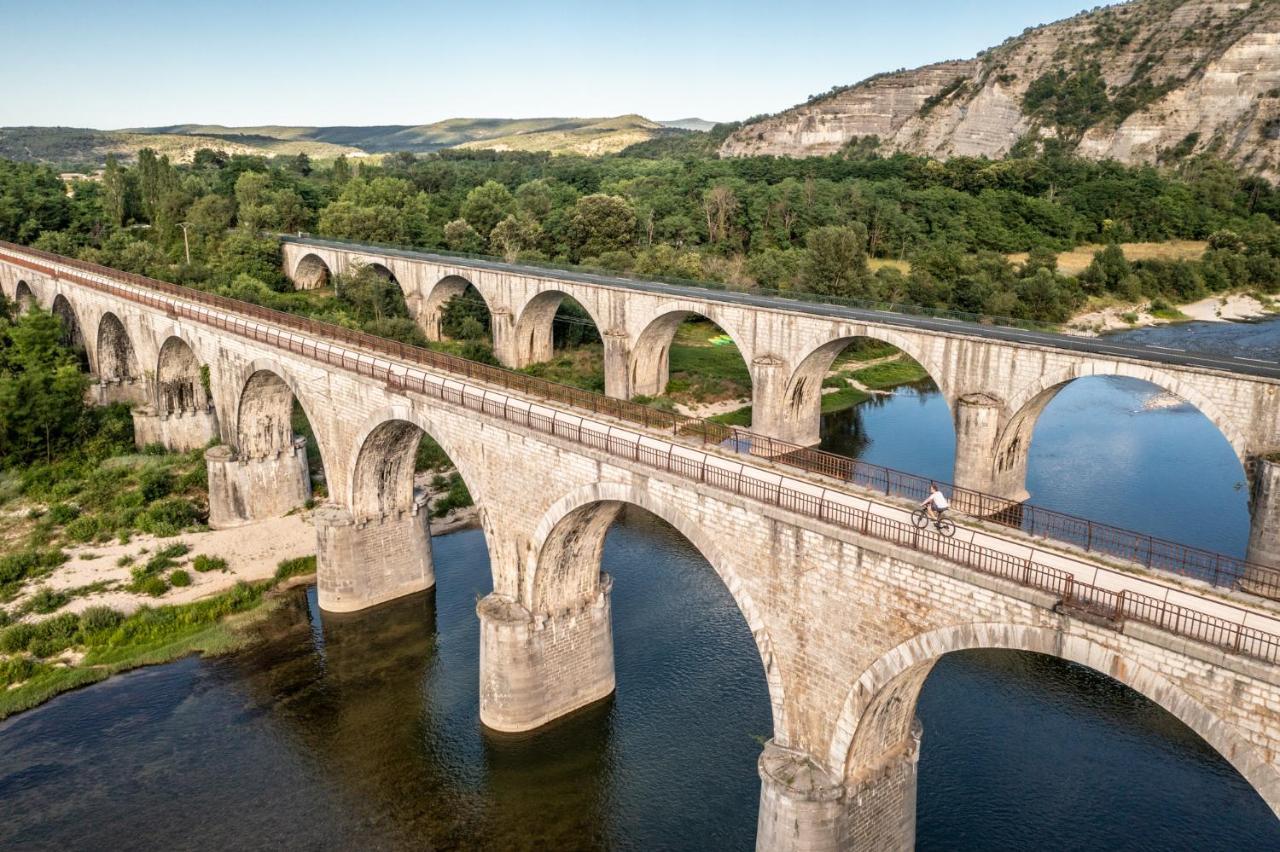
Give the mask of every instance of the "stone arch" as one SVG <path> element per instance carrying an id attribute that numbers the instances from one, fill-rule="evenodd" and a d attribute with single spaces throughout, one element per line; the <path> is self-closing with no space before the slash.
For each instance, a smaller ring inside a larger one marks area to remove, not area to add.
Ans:
<path id="1" fill-rule="evenodd" d="M 1065 633 L 1059 629 L 995 623 L 977 623 L 946 627 L 916 636 L 879 657 L 862 675 L 846 697 L 826 759 L 830 772 L 848 782 L 857 780 L 859 772 L 876 766 L 879 758 L 909 739 L 919 692 L 934 664 L 947 653 L 976 649 L 997 649 L 1026 651 L 1058 657 L 1093 669 L 1131 688 L 1177 718 L 1223 756 L 1258 792 L 1265 802 L 1280 816 L 1280 773 L 1257 748 L 1195 698 L 1163 676 L 1086 637 Z"/>
<path id="2" fill-rule="evenodd" d="M 790 431 L 798 434 L 817 435 L 822 403 L 822 388 L 825 377 L 839 355 L 851 344 L 860 339 L 867 339 L 892 345 L 921 365 L 941 391 L 949 407 L 954 409 L 953 401 L 943 387 L 947 373 L 942 364 L 936 362 L 926 345 L 921 347 L 921 340 L 889 328 L 868 326 L 853 334 L 847 334 L 835 339 L 810 344 L 805 348 L 787 380 L 782 400 L 785 410 L 780 417 L 771 418 L 776 422 L 795 425 Z"/>
<path id="3" fill-rule="evenodd" d="M 166 338 L 159 352 L 156 373 L 156 412 L 162 416 L 182 412 L 196 412 L 209 410 L 210 401 L 203 374 L 203 367 L 190 344 L 177 335 Z"/>
<path id="4" fill-rule="evenodd" d="M 332 279 L 332 271 L 327 263 L 315 253 L 309 253 L 302 256 L 296 264 L 291 277 L 298 289 L 306 290 L 319 288 L 324 286 Z"/>
<path id="5" fill-rule="evenodd" d="M 670 373 L 670 351 L 677 329 L 687 318 L 700 317 L 716 324 L 733 342 L 750 370 L 754 354 L 742 346 L 743 335 L 739 331 L 704 313 L 680 305 L 668 304 L 659 307 L 642 324 L 632 346 L 628 367 L 630 395 L 654 396 L 664 394 Z"/>
<path id="6" fill-rule="evenodd" d="M 581 599 L 599 584 L 600 559 L 606 533 L 624 505 L 634 505 L 662 519 L 685 537 L 712 567 L 736 603 L 754 638 L 762 663 L 769 692 L 775 740 L 784 746 L 788 738 L 782 674 L 763 615 L 728 558 L 709 532 L 686 515 L 650 495 L 646 489 L 622 483 L 604 482 L 582 487 L 561 498 L 545 512 L 531 538 L 521 594 L 531 613 L 547 613 Z"/>
<path id="7" fill-rule="evenodd" d="M 553 357 L 554 347 L 553 322 L 559 308 L 566 297 L 574 300 L 588 315 L 599 333 L 603 334 L 603 329 L 597 316 L 591 309 L 570 295 L 559 290 L 549 290 L 537 294 L 526 303 L 517 316 L 514 329 L 517 365 L 525 365 L 547 361 Z"/>
<path id="8" fill-rule="evenodd" d="M 19 313 L 24 313 L 38 305 L 38 301 L 31 285 L 26 280 L 20 280 L 16 283 L 14 300 L 18 308 Z"/>
<path id="9" fill-rule="evenodd" d="M 115 313 L 107 311 L 99 319 L 96 350 L 99 380 L 106 382 L 132 382 L 140 378 L 140 373 L 137 355 L 130 337 L 123 323 Z"/>
<path id="10" fill-rule="evenodd" d="M 1035 429 L 1041 414 L 1062 389 L 1075 380 L 1093 376 L 1115 376 L 1131 378 L 1146 382 L 1173 394 L 1193 406 L 1216 427 L 1233 449 L 1244 470 L 1248 471 L 1249 442 L 1242 430 L 1224 414 L 1217 404 L 1193 385 L 1182 381 L 1176 375 L 1146 366 L 1121 362 L 1086 361 L 1066 370 L 1042 376 L 1022 388 L 1003 408 L 1002 421 L 991 462 L 990 481 L 994 483 L 998 493 L 1026 495 L 1025 484 L 1028 455 Z"/>
<path id="11" fill-rule="evenodd" d="M 274 361 L 259 359 L 252 362 L 244 372 L 247 377 L 241 382 L 236 404 L 235 436 L 236 450 L 239 457 L 245 459 L 257 459 L 271 457 L 292 449 L 294 440 L 292 421 L 293 404 L 296 399 L 310 423 L 315 423 L 312 417 L 313 409 L 289 372 Z M 328 459 L 327 448 L 317 434 L 316 438 L 323 465 Z"/>
<path id="12" fill-rule="evenodd" d="M 439 438 L 444 430 L 410 406 L 392 405 L 377 411 L 367 419 L 354 444 L 355 452 L 345 489 L 346 503 L 356 517 L 374 517 L 405 506 L 411 498 L 415 455 L 422 436 L 429 436 L 440 445 L 466 483 L 477 506 L 481 507 L 482 521 L 485 515 L 480 493 L 476 490 L 483 482 L 479 471 L 467 455 Z"/>
<path id="13" fill-rule="evenodd" d="M 489 300 L 474 282 L 460 275 L 450 274 L 443 277 L 428 289 L 422 302 L 419 322 L 429 340 L 438 340 L 442 338 L 441 324 L 443 307 L 454 297 L 463 295 L 470 288 L 474 288 L 484 302 L 492 320 L 493 308 Z"/>
<path id="14" fill-rule="evenodd" d="M 83 329 L 75 310 L 66 296 L 59 292 L 55 297 L 52 304 L 51 312 L 61 320 L 63 329 L 62 334 L 62 343 L 76 350 L 87 351 Z"/>
<path id="15" fill-rule="evenodd" d="M 376 260 L 366 260 L 365 265 L 369 267 L 371 271 L 378 275 L 385 280 L 392 281 L 398 283 L 398 278 L 386 264 Z"/>
<path id="16" fill-rule="evenodd" d="M 1122 362 L 1108 362 L 1088 361 L 1058 373 L 1042 376 L 1025 386 L 1006 404 L 1008 419 L 1002 433 L 1000 445 L 1002 450 L 1018 428 L 1018 421 L 1030 418 L 1033 430 L 1034 421 L 1057 393 L 1074 380 L 1092 376 L 1114 376 L 1131 378 L 1147 382 L 1173 394 L 1193 406 L 1215 425 L 1235 451 L 1242 463 L 1247 462 L 1249 442 L 1245 434 L 1220 408 L 1213 400 L 1190 383 L 1184 382 L 1176 375 L 1147 366 Z"/>

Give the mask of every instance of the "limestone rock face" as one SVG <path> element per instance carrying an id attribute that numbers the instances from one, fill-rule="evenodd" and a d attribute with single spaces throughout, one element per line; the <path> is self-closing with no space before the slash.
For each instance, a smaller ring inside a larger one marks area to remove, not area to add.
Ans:
<path id="1" fill-rule="evenodd" d="M 1006 155 L 1020 140 L 1058 137 L 1069 141 L 1082 156 L 1136 163 L 1212 151 L 1274 180 L 1280 177 L 1280 3 L 1275 0 L 1136 0 L 1132 3 L 1097 10 L 1027 31 L 972 60 L 946 62 L 883 75 L 811 100 L 806 104 L 743 126 L 724 142 L 722 156 L 813 156 L 833 153 L 859 138 L 878 137 L 881 152 L 903 151 L 939 157 Z M 1052 94 L 1054 77 L 1090 82 L 1105 98 L 1080 111 L 1061 106 L 1066 96 Z M 1050 89 L 1050 97 L 1026 97 L 1032 87 L 1041 94 Z"/>

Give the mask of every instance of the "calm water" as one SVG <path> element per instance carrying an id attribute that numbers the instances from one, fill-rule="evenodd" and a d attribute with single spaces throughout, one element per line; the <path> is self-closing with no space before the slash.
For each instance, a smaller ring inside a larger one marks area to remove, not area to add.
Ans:
<path id="1" fill-rule="evenodd" d="M 603 564 L 616 580 L 613 603 L 618 689 L 614 698 L 541 734 L 524 738 L 488 737 L 478 724 L 476 599 L 490 589 L 483 535 L 470 530 L 435 540 L 438 586 L 434 592 L 356 616 L 321 618 L 312 593 L 298 593 L 267 627 L 267 641 L 239 654 L 142 670 L 72 694 L 0 724 L 0 847 L 24 849 L 220 849 L 230 847 L 309 849 L 751 849 L 755 829 L 759 741 L 771 734 L 766 687 L 751 635 L 718 578 L 684 539 L 649 515 L 633 510 L 609 533 Z M 1101 675 L 1045 657 L 1013 652 L 970 652 L 944 657 L 926 683 L 918 710 L 925 727 L 919 785 L 919 848 L 928 850 L 1117 849 L 1280 849 L 1280 822 L 1217 754 L 1165 712 Z M 1032 447 L 1030 487 L 1037 500 L 1071 511 L 1106 508 L 1119 523 L 1167 523 L 1180 537 L 1239 550 L 1248 527 L 1228 448 L 1200 417 L 1182 409 L 1143 409 L 1150 393 L 1127 383 L 1093 380 L 1068 387 L 1046 411 Z M 950 419 L 936 394 L 915 389 L 849 418 L 842 433 L 871 460 L 945 478 L 950 477 Z"/>

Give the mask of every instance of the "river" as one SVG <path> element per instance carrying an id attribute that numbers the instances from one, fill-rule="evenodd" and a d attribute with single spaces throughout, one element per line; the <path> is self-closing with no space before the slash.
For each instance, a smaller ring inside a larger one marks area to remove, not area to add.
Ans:
<path id="1" fill-rule="evenodd" d="M 265 641 L 237 654 L 140 670 L 62 697 L 0 724 L 0 847 L 31 849 L 219 849 L 231 846 L 301 849 L 751 849 L 755 830 L 759 742 L 771 734 L 767 691 L 751 634 L 716 575 L 683 537 L 642 511 L 629 511 L 608 535 L 603 564 L 615 578 L 613 604 L 618 688 L 615 697 L 536 736 L 517 738 L 487 736 L 478 724 L 476 598 L 490 590 L 483 534 L 469 530 L 435 539 L 437 590 L 366 613 L 342 618 L 320 615 L 312 590 L 296 592 L 265 626 Z M 1108 849 L 1280 849 L 1280 822 L 1226 762 L 1166 712 L 1097 673 L 1049 658 L 1017 652 L 967 652 L 943 657 L 925 684 L 918 711 L 926 732 L 920 761 L 918 847 L 923 850 Z M 1093 379 L 1067 387 L 1046 410 L 1031 447 L 1028 484 L 1036 502 L 1242 553 L 1248 521 L 1238 466 L 1225 442 L 1193 409 L 1149 405 L 1156 392 L 1123 380 Z M 927 386 L 903 391 L 826 425 L 827 441 L 857 448 L 870 461 L 949 479 L 952 437 L 945 404 Z M 1261 335 L 1252 346 L 1280 345 L 1280 324 L 1143 331 L 1204 337 L 1220 347 L 1231 334 Z"/>

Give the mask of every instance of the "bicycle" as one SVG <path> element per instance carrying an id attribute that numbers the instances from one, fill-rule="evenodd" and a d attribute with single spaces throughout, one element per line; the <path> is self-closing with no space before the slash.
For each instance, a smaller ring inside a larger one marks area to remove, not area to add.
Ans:
<path id="1" fill-rule="evenodd" d="M 915 526 L 922 529 L 928 526 L 931 521 L 938 533 L 946 537 L 954 536 L 956 529 L 955 524 L 948 518 L 944 516 L 934 518 L 925 507 L 917 507 L 912 513 L 911 518 Z"/>

